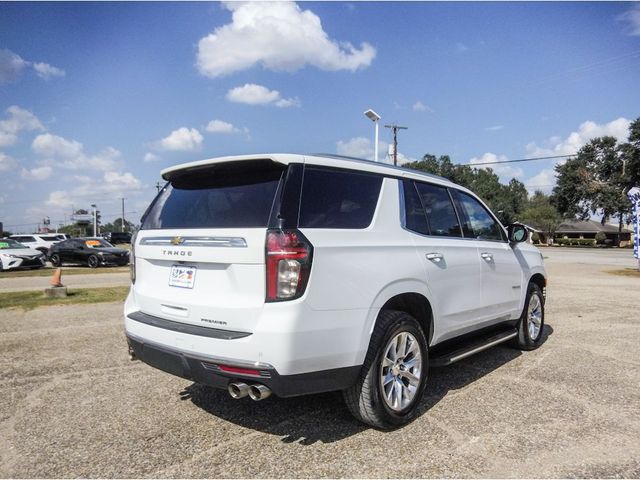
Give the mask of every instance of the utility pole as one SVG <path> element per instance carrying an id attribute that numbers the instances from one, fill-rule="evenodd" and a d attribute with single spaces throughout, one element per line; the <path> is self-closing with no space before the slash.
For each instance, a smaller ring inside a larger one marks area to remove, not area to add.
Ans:
<path id="1" fill-rule="evenodd" d="M 156 182 L 155 188 L 156 187 L 158 194 L 162 186 L 159 182 Z"/>
<path id="2" fill-rule="evenodd" d="M 384 128 L 389 128 L 392 130 L 393 134 L 393 143 L 394 147 L 393 154 L 394 166 L 398 165 L 397 164 L 397 134 L 398 130 L 404 130 L 408 129 L 408 127 L 400 126 L 396 124 L 389 124 L 384 126 L 386 127 Z"/>
<path id="3" fill-rule="evenodd" d="M 121 230 L 121 232 L 124 232 L 125 218 L 125 206 L 124 201 L 125 203 L 125 198 L 121 198 L 122 204 Z"/>

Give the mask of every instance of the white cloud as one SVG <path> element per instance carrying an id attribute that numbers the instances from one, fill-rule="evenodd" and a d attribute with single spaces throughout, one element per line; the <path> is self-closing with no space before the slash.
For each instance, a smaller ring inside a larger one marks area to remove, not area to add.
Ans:
<path id="1" fill-rule="evenodd" d="M 547 194 L 550 194 L 556 182 L 556 172 L 552 169 L 544 169 L 536 175 L 524 181 L 525 186 L 530 195 L 533 194 L 537 189 Z"/>
<path id="2" fill-rule="evenodd" d="M 23 168 L 21 172 L 21 177 L 26 180 L 33 180 L 38 181 L 45 180 L 50 177 L 53 170 L 50 166 L 41 166 L 43 167 L 38 167 L 30 169 Z"/>
<path id="3" fill-rule="evenodd" d="M 45 202 L 45 204 L 52 207 L 65 208 L 71 207 L 73 203 L 67 191 L 58 190 L 50 192 L 49 197 Z"/>
<path id="4" fill-rule="evenodd" d="M 35 63 L 34 62 L 33 67 L 37 75 L 43 79 L 48 80 L 53 77 L 64 77 L 67 73 L 63 70 L 43 62 Z"/>
<path id="5" fill-rule="evenodd" d="M 55 156 L 69 158 L 80 156 L 83 152 L 83 146 L 80 142 L 73 140 L 68 140 L 62 137 L 47 133 L 36 136 L 32 143 L 32 148 L 35 153 L 44 156 Z"/>
<path id="6" fill-rule="evenodd" d="M 226 98 L 230 101 L 236 103 L 241 103 L 251 105 L 274 105 L 281 108 L 300 106 L 300 102 L 297 97 L 288 99 L 282 98 L 280 92 L 276 90 L 270 90 L 262 85 L 252 84 L 246 84 L 240 87 L 236 87 L 228 91 Z"/>
<path id="7" fill-rule="evenodd" d="M 499 131 L 503 129 L 505 127 L 502 125 L 493 125 L 495 126 L 486 127 L 485 130 L 487 131 L 491 131 L 491 132 L 495 131 Z"/>
<path id="8" fill-rule="evenodd" d="M 14 105 L 6 109 L 6 118 L 0 121 L 0 146 L 7 146 L 15 144 L 18 139 L 18 134 L 22 131 L 44 130 L 43 125 L 37 117 L 29 111 L 18 106 Z"/>
<path id="9" fill-rule="evenodd" d="M 206 131 L 210 133 L 220 133 L 227 134 L 236 133 L 240 132 L 240 129 L 236 128 L 233 124 L 220 120 L 216 119 L 210 121 L 205 128 Z"/>
<path id="10" fill-rule="evenodd" d="M 620 141 L 626 141 L 628 138 L 628 131 L 631 120 L 621 117 L 606 124 L 598 124 L 592 121 L 587 121 L 581 124 L 577 131 L 572 132 L 565 138 L 558 136 L 551 137 L 541 145 L 531 142 L 526 145 L 527 156 L 530 157 L 563 155 L 573 155 L 593 138 L 605 136 L 611 136 L 615 137 Z"/>
<path id="11" fill-rule="evenodd" d="M 160 157 L 157 155 L 151 152 L 147 152 L 144 156 L 143 161 L 146 162 L 152 162 L 160 160 Z"/>
<path id="12" fill-rule="evenodd" d="M 618 20 L 626 23 L 626 27 L 628 35 L 636 36 L 640 36 L 640 5 L 636 4 L 636 5 L 625 12 L 618 17 Z"/>
<path id="13" fill-rule="evenodd" d="M 341 155 L 366 159 L 373 160 L 374 154 L 374 149 L 370 139 L 363 137 L 356 137 L 345 141 L 341 140 L 337 142 L 337 153 Z M 378 150 L 384 151 L 384 149 L 380 149 L 380 145 Z M 386 150 L 386 143 L 385 148 Z"/>
<path id="14" fill-rule="evenodd" d="M 345 141 L 338 141 L 336 150 L 339 155 L 373 160 L 375 155 L 373 143 L 370 139 L 363 137 L 355 137 Z M 378 161 L 382 163 L 393 163 L 392 156 L 393 146 L 383 141 L 378 141 Z M 412 162 L 417 159 L 408 157 L 398 151 L 398 164 L 401 165 L 405 163 Z"/>
<path id="15" fill-rule="evenodd" d="M 33 63 L 25 60 L 15 53 L 7 49 L 0 49 L 0 85 L 10 83 L 16 81 L 22 74 L 26 67 L 32 67 L 38 76 L 46 80 L 52 77 L 63 77 L 67 73 L 61 69 L 44 62 L 39 62 Z"/>
<path id="16" fill-rule="evenodd" d="M 458 42 L 456 45 L 456 51 L 459 53 L 463 53 L 469 50 L 469 47 L 463 43 L 462 42 Z"/>
<path id="17" fill-rule="evenodd" d="M 413 105 L 412 107 L 413 111 L 420 112 L 427 111 L 431 113 L 435 112 L 434 111 L 433 109 L 428 106 L 423 104 L 421 101 L 416 101 Z"/>
<path id="18" fill-rule="evenodd" d="M 115 199 L 138 193 L 142 191 L 144 187 L 141 181 L 129 172 L 122 173 L 114 171 L 108 171 L 103 174 L 102 178 L 89 177 L 85 176 L 76 176 L 75 179 L 78 185 L 70 191 L 64 190 L 57 190 L 51 192 L 45 204 L 51 207 L 66 208 L 71 206 L 89 202 L 100 197 L 111 197 Z"/>
<path id="19" fill-rule="evenodd" d="M 7 49 L 2 49 L 0 52 L 0 85 L 10 83 L 18 79 L 27 65 L 29 64 L 18 55 Z"/>
<path id="20" fill-rule="evenodd" d="M 172 151 L 195 151 L 201 148 L 203 141 L 203 137 L 197 129 L 193 128 L 182 127 L 173 131 L 166 137 L 160 140 L 157 144 L 157 148 L 161 150 Z"/>
<path id="21" fill-rule="evenodd" d="M 2 152 L 0 152 L 0 172 L 12 170 L 17 167 L 17 162 L 11 157 Z"/>
<path id="22" fill-rule="evenodd" d="M 501 181 L 505 183 L 514 178 L 522 177 L 525 174 L 521 168 L 515 167 L 510 164 L 477 165 L 477 164 L 499 162 L 504 162 L 509 159 L 504 155 L 497 155 L 490 152 L 486 152 L 480 157 L 473 157 L 468 163 L 478 169 L 491 169 L 499 176 Z"/>
<path id="23" fill-rule="evenodd" d="M 50 166 L 58 166 L 66 169 L 75 170 L 81 169 L 112 170 L 115 166 L 121 154 L 118 150 L 112 147 L 108 147 L 97 154 L 93 155 L 89 155 L 85 152 L 82 144 L 75 140 L 69 140 L 59 136 L 47 133 L 36 136 L 32 143 L 32 150 L 39 155 L 46 158 L 40 163 Z"/>
<path id="24" fill-rule="evenodd" d="M 201 39 L 198 44 L 197 65 L 201 74 L 213 78 L 248 69 L 258 64 L 269 70 L 293 72 L 307 65 L 330 71 L 343 70 L 355 71 L 369 66 L 376 55 L 376 49 L 366 42 L 361 44 L 359 49 L 347 42 L 338 42 L 329 38 L 328 34 L 324 31 L 319 17 L 309 10 L 302 10 L 295 2 L 226 2 L 223 6 L 232 12 L 232 20 L 229 24 L 216 28 L 214 32 Z"/>

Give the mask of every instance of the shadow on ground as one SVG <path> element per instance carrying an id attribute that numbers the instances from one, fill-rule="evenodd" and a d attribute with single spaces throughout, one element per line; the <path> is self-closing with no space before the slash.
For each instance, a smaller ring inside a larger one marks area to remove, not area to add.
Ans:
<path id="1" fill-rule="evenodd" d="M 354 419 L 343 402 L 341 393 L 337 392 L 289 398 L 278 398 L 273 396 L 266 400 L 258 402 L 252 401 L 247 397 L 236 401 L 225 391 L 194 383 L 180 392 L 181 400 L 189 400 L 197 406 L 212 415 L 240 426 L 281 437 L 282 442 L 289 443 L 297 442 L 302 445 L 310 445 L 316 442 L 329 443 L 338 441 L 370 428 Z M 506 346 L 497 346 L 448 367 L 431 369 L 425 394 L 418 411 L 418 418 L 439 402 L 451 391 L 456 391 L 478 380 L 520 356 L 523 352 Z M 553 328 L 546 324 L 543 333 L 543 344 L 553 332 Z"/>

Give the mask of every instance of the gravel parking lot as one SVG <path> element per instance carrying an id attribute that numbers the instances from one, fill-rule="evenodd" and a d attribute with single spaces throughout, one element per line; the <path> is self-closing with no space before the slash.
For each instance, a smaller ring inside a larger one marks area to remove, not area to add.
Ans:
<path id="1" fill-rule="evenodd" d="M 351 418 L 337 393 L 290 399 L 271 398 L 265 401 L 232 400 L 226 393 L 205 388 L 128 360 L 120 317 L 122 308 L 118 303 L 41 308 L 29 312 L 0 309 L 0 477 L 574 477 L 639 477 L 640 473 L 640 322 L 638 313 L 640 278 L 612 275 L 606 271 L 637 265 L 630 251 L 544 249 L 549 275 L 546 341 L 537 351 L 524 353 L 501 346 L 444 369 L 432 370 L 420 417 L 401 430 L 385 433 L 364 427 Z"/>

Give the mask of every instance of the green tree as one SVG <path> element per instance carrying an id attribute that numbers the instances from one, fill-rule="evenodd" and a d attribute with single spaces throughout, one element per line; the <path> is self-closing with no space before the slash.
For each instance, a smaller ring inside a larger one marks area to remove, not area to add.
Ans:
<path id="1" fill-rule="evenodd" d="M 115 222 L 103 224 L 100 229 L 104 232 L 121 232 L 122 222 L 122 218 L 118 218 L 113 221 Z M 125 219 L 124 222 L 124 232 L 132 232 L 134 228 L 134 223 L 130 222 Z"/>
<path id="2" fill-rule="evenodd" d="M 562 216 L 558 212 L 552 203 L 550 197 L 540 191 L 536 191 L 528 201 L 526 207 L 521 214 L 519 218 L 520 221 L 541 231 L 548 237 L 552 237 L 560 224 L 562 220 Z"/>
<path id="3" fill-rule="evenodd" d="M 594 139 L 580 149 L 576 156 L 562 165 L 556 166 L 558 180 L 553 192 L 553 200 L 559 211 L 565 216 L 585 219 L 594 214 L 602 214 L 602 223 L 615 216 L 619 221 L 619 227 L 621 231 L 624 221 L 630 221 L 631 204 L 626 197 L 627 189 L 640 184 L 640 118 L 631 123 L 629 131 L 629 142 L 619 144 L 614 137 L 603 137 Z"/>

